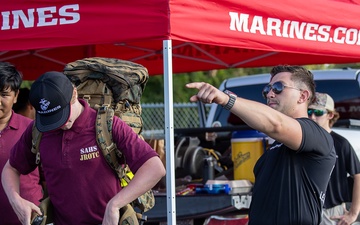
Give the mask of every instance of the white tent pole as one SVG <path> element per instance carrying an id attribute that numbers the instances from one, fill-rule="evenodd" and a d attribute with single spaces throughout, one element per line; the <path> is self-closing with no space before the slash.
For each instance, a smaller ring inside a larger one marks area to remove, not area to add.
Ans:
<path id="1" fill-rule="evenodd" d="M 167 225 L 176 225 L 176 204 L 175 181 L 175 165 L 174 156 L 175 152 L 174 143 L 174 129 L 173 106 L 173 82 L 172 59 L 172 44 L 171 40 L 163 40 L 163 50 L 164 72 L 164 100 L 165 122 L 165 135 L 166 157 L 166 185 L 167 207 Z"/>

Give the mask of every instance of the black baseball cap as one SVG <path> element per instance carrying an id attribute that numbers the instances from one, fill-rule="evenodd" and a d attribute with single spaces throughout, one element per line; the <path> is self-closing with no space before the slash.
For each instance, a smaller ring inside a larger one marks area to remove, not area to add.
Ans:
<path id="1" fill-rule="evenodd" d="M 70 116 L 71 106 L 70 108 L 73 91 L 73 86 L 70 80 L 63 73 L 54 71 L 50 71 L 43 74 L 32 84 L 29 96 L 30 103 L 32 104 L 36 111 L 36 117 L 35 122 L 37 129 L 41 132 L 45 132 L 54 130 L 59 128 L 66 124 Z"/>

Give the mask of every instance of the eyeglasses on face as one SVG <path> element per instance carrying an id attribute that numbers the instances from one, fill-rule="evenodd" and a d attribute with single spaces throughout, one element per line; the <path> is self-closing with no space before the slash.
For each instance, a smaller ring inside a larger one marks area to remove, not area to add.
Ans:
<path id="1" fill-rule="evenodd" d="M 265 99 L 266 99 L 268 94 L 271 90 L 276 94 L 280 94 L 286 87 L 289 88 L 295 89 L 301 91 L 301 89 L 285 85 L 282 82 L 278 81 L 271 85 L 271 84 L 266 85 L 263 89 L 262 94 Z"/>
<path id="2" fill-rule="evenodd" d="M 323 115 L 327 113 L 327 111 L 325 110 L 312 109 L 308 109 L 308 115 L 309 117 L 312 116 L 313 113 L 316 117 L 324 116 Z"/>

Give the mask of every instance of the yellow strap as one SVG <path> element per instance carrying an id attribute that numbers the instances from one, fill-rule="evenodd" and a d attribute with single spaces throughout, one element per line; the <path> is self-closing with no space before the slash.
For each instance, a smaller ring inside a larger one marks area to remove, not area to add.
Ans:
<path id="1" fill-rule="evenodd" d="M 122 187 L 126 187 L 131 180 L 133 179 L 134 175 L 131 171 L 129 171 L 126 173 L 126 177 L 121 179 L 121 185 Z"/>

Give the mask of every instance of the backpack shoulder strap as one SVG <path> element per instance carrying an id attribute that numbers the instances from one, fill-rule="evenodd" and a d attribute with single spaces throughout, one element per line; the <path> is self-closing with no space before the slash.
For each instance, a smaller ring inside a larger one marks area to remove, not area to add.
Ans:
<path id="1" fill-rule="evenodd" d="M 32 153 L 36 154 L 36 161 L 35 161 L 37 165 L 40 163 L 40 156 L 39 147 L 42 135 L 42 134 L 36 127 L 34 121 L 32 129 L 32 150 L 31 148 Z"/>
<path id="2" fill-rule="evenodd" d="M 112 128 L 114 113 L 113 109 L 103 105 L 98 109 L 97 113 L 96 126 L 96 130 L 97 142 L 100 147 L 105 159 L 110 166 L 116 173 L 120 181 L 121 186 L 124 187 L 130 182 L 134 175 L 131 171 L 127 164 L 124 156 L 113 141 L 112 136 Z M 136 200 L 131 203 L 135 205 L 143 212 L 147 211 L 153 207 L 155 203 L 155 199 L 151 190 L 148 190 L 145 194 L 141 196 Z M 121 164 L 119 163 L 118 159 L 119 160 L 125 163 Z M 146 218 L 141 218 L 141 220 L 146 220 Z"/>
<path id="3" fill-rule="evenodd" d="M 123 157 L 122 153 L 118 150 L 116 145 L 113 141 L 112 136 L 112 127 L 114 114 L 114 110 L 106 106 L 102 106 L 98 109 L 97 113 L 96 126 L 95 124 L 96 130 L 96 136 L 97 142 L 107 162 L 110 166 L 116 173 L 120 180 L 125 176 L 124 167 L 119 163 L 118 159 Z"/>

